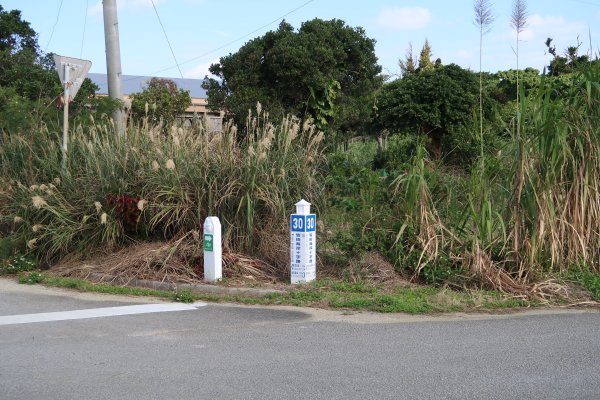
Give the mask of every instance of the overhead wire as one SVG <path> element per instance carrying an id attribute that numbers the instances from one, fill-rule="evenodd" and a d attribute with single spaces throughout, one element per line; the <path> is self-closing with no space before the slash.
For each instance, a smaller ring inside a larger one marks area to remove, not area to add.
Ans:
<path id="1" fill-rule="evenodd" d="M 263 25 L 260 27 L 248 33 L 230 41 L 224 44 L 209 51 L 189 59 L 177 64 L 177 69 L 182 65 L 190 63 L 207 56 L 231 45 L 252 35 L 294 13 L 303 8 L 316 0 L 308 0 L 292 10 Z M 170 66 L 160 70 L 154 71 L 151 75 L 157 74 L 163 72 L 173 69 L 176 66 Z M 137 79 L 135 78 L 129 78 L 122 81 L 127 81 Z"/>
<path id="2" fill-rule="evenodd" d="M 154 0 L 151 0 L 152 5 L 156 14 L 158 20 L 164 34 L 166 40 L 170 49 L 172 55 L 178 70 L 180 74 L 181 78 L 183 78 L 183 75 L 180 67 L 176 57 L 169 39 L 164 26 L 159 15 L 158 11 L 154 2 Z"/>
<path id="3" fill-rule="evenodd" d="M 584 4 L 591 5 L 595 6 L 600 7 L 600 3 L 590 1 L 582 0 L 572 0 L 570 1 L 578 2 Z"/>
<path id="4" fill-rule="evenodd" d="M 150 76 L 163 72 L 170 70 L 177 67 L 178 69 L 182 65 L 190 63 L 207 56 L 231 45 L 252 35 L 294 13 L 310 4 L 316 0 L 308 0 L 297 7 L 276 18 L 271 21 L 248 33 L 230 41 L 209 51 L 179 63 L 178 64 L 176 60 L 176 66 L 171 66 L 152 72 Z M 133 76 L 129 78 L 123 79 L 122 78 L 122 82 L 127 82 L 135 80 L 140 78 L 137 76 Z M 183 79 L 181 70 L 179 71 Z"/>
<path id="5" fill-rule="evenodd" d="M 86 5 L 85 9 L 86 11 L 84 19 L 83 29 L 81 45 L 79 58 L 82 58 L 83 54 L 84 43 L 86 30 L 87 21 L 89 6 L 89 0 L 86 0 Z"/>
<path id="6" fill-rule="evenodd" d="M 51 33 L 45 48 L 44 51 L 44 53 L 46 53 L 53 37 L 55 30 L 56 27 L 59 21 L 64 0 L 61 0 L 59 6 L 56 19 L 51 31 Z"/>

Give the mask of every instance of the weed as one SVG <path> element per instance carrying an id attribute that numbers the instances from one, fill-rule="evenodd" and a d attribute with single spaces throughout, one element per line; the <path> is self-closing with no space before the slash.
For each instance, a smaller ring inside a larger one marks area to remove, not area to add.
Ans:
<path id="1" fill-rule="evenodd" d="M 174 294 L 173 299 L 174 301 L 184 303 L 192 303 L 195 301 L 195 297 L 191 290 L 187 289 L 183 289 L 183 290 L 178 291 Z"/>
<path id="2" fill-rule="evenodd" d="M 364 282 L 350 282 L 343 281 L 339 282 L 333 282 L 331 285 L 331 290 L 338 292 L 357 293 L 369 293 L 373 294 L 377 292 L 377 287 L 373 285 L 370 285 Z"/>
<path id="3" fill-rule="evenodd" d="M 61 285 L 63 287 L 71 289 L 82 289 L 86 286 L 84 286 L 84 281 L 78 280 L 80 279 L 68 278 L 64 278 Z"/>
<path id="4" fill-rule="evenodd" d="M 507 296 L 497 292 L 476 291 L 468 293 L 455 291 L 447 288 L 443 289 L 431 288 L 399 288 L 393 292 L 381 293 L 377 287 L 361 283 L 353 283 L 330 280 L 322 280 L 301 286 L 285 293 L 272 293 L 262 296 L 227 295 L 194 293 L 186 289 L 176 293 L 142 288 L 115 286 L 108 284 L 97 284 L 78 279 L 43 275 L 35 272 L 20 278 L 18 282 L 27 284 L 42 283 L 49 286 L 73 289 L 89 292 L 125 295 L 159 297 L 187 303 L 199 300 L 215 302 L 229 302 L 253 305 L 278 305 L 311 306 L 374 311 L 375 312 L 420 314 L 434 312 L 452 312 L 479 309 L 493 310 L 503 308 L 514 308 L 535 306 L 539 304 L 524 299 Z"/>
<path id="5" fill-rule="evenodd" d="M 326 293 L 324 292 L 307 289 L 307 290 L 292 291 L 283 296 L 287 304 L 298 305 L 298 306 L 303 305 L 310 304 L 322 301 L 326 297 Z"/>
<path id="6" fill-rule="evenodd" d="M 426 146 L 429 140 L 427 136 L 407 133 L 398 133 L 390 136 L 387 149 L 383 152 L 382 156 L 385 160 L 385 165 L 389 170 L 399 174 L 409 169 L 411 160 L 416 155 L 419 146 Z"/>
<path id="7" fill-rule="evenodd" d="M 433 285 L 440 285 L 449 282 L 458 280 L 460 276 L 464 274 L 464 270 L 461 266 L 454 263 L 443 254 L 438 256 L 436 260 L 424 267 L 421 272 L 422 276 L 426 283 Z"/>
<path id="8" fill-rule="evenodd" d="M 600 275 L 594 272 L 589 269 L 582 268 L 568 274 L 568 279 L 569 279 L 580 284 L 590 292 L 595 301 L 600 301 Z"/>
<path id="9" fill-rule="evenodd" d="M 11 259 L 10 259 L 8 263 L 3 267 L 4 272 L 8 274 L 17 274 L 23 272 L 30 271 L 37 268 L 37 262 L 32 256 L 28 255 L 20 255 L 16 257 Z"/>
<path id="10" fill-rule="evenodd" d="M 504 309 L 539 306 L 543 303 L 527 300 L 521 297 L 516 297 L 504 294 L 496 291 L 476 290 L 464 294 L 466 304 L 477 309 L 493 310 Z"/>
<path id="11" fill-rule="evenodd" d="M 35 272 L 30 272 L 29 274 L 19 277 L 18 282 L 21 284 L 26 284 L 30 285 L 37 284 L 43 282 L 44 278 L 44 277 L 41 273 Z"/>
<path id="12" fill-rule="evenodd" d="M 461 311 L 464 305 L 469 303 L 468 295 L 467 297 L 463 292 L 458 292 L 444 288 L 438 292 L 429 296 L 428 302 L 431 306 L 435 308 L 440 309 L 451 311 Z"/>
<path id="13" fill-rule="evenodd" d="M 8 236 L 4 237 L 0 237 L 0 262 L 7 260 L 14 256 L 18 249 L 17 242 L 12 236 Z"/>
<path id="14" fill-rule="evenodd" d="M 360 296 L 346 295 L 342 295 L 336 294 L 329 297 L 329 305 L 334 308 L 345 308 L 361 310 L 373 310 L 375 301 L 371 298 Z"/>
<path id="15" fill-rule="evenodd" d="M 48 286 L 72 289 L 89 292 L 111 294 L 141 296 L 151 296 L 165 298 L 172 298 L 174 293 L 170 292 L 148 289 L 131 287 L 115 286 L 108 284 L 95 284 L 81 279 L 50 276 L 44 275 L 42 283 Z"/>
<path id="16" fill-rule="evenodd" d="M 414 314 L 431 312 L 435 309 L 427 302 L 430 294 L 417 290 L 404 290 L 399 292 L 391 294 L 375 294 L 353 293 L 339 293 L 329 297 L 329 305 L 335 308 L 343 308 L 362 309 L 379 312 L 390 313 L 396 313 L 400 312 Z"/>

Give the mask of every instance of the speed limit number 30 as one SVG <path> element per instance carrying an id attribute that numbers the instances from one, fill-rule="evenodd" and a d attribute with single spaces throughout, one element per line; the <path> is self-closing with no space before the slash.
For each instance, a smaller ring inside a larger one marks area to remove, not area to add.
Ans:
<path id="1" fill-rule="evenodd" d="M 291 216 L 290 223 L 292 232 L 314 232 L 316 229 L 316 217 L 314 214 L 310 215 L 300 215 L 296 214 Z"/>

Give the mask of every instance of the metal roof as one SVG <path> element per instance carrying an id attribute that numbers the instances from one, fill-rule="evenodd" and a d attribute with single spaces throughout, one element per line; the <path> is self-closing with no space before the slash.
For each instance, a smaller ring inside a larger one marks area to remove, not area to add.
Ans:
<path id="1" fill-rule="evenodd" d="M 148 76 L 122 75 L 122 91 L 124 95 L 129 95 L 141 92 L 147 84 L 152 78 Z M 179 89 L 188 90 L 192 98 L 208 98 L 206 91 L 201 87 L 202 79 L 169 78 L 161 78 L 173 80 Z M 87 77 L 100 87 L 97 93 L 102 94 L 108 94 L 108 90 L 107 75 L 100 73 L 89 73 Z"/>

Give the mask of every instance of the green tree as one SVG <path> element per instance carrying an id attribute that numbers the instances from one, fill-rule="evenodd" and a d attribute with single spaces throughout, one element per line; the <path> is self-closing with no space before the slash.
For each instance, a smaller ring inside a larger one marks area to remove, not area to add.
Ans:
<path id="1" fill-rule="evenodd" d="M 39 49 L 37 41 L 37 35 L 28 22 L 23 20 L 19 10 L 6 11 L 0 4 L 0 130 L 0 134 L 30 130 L 45 116 L 48 121 L 56 119 L 49 117 L 56 112 L 51 102 L 61 93 L 60 82 L 51 62 L 51 55 L 44 56 Z"/>
<path id="2" fill-rule="evenodd" d="M 102 120 L 104 118 L 112 118 L 113 111 L 118 108 L 122 108 L 122 101 L 111 98 L 107 96 L 96 96 L 96 92 L 101 88 L 89 79 L 85 78 L 76 96 L 70 104 L 69 112 L 70 118 L 74 119 L 78 122 L 85 124 L 92 121 L 90 117 L 93 117 L 95 122 Z"/>
<path id="3" fill-rule="evenodd" d="M 492 75 L 496 78 L 496 89 L 502 94 L 498 96 L 498 99 L 501 103 L 506 104 L 511 101 L 516 101 L 517 97 L 517 80 L 518 80 L 520 90 L 527 95 L 531 90 L 535 90 L 538 86 L 540 79 L 540 72 L 534 68 L 529 67 L 519 71 L 512 69 L 504 71 L 499 71 Z"/>
<path id="4" fill-rule="evenodd" d="M 253 109 L 259 101 L 265 110 L 276 116 L 291 113 L 313 120 L 322 129 L 344 132 L 356 132 L 365 128 L 371 117 L 375 91 L 382 85 L 381 70 L 374 52 L 375 41 L 367 37 L 363 29 L 349 27 L 343 21 L 314 19 L 303 23 L 298 31 L 284 20 L 278 28 L 248 42 L 237 52 L 221 58 L 220 62 L 211 66 L 209 71 L 219 79 L 205 78 L 203 86 L 208 92 L 209 106 L 214 109 L 226 109 L 239 125 L 244 123 L 248 110 Z"/>
<path id="5" fill-rule="evenodd" d="M 578 42 L 576 46 L 568 46 L 563 55 L 558 54 L 555 46 L 552 45 L 553 38 L 548 38 L 545 43 L 549 53 L 554 57 L 547 68 L 547 76 L 555 76 L 555 77 L 575 72 L 580 67 L 592 61 L 588 55 L 579 55 L 579 49 L 582 43 Z"/>
<path id="6" fill-rule="evenodd" d="M 48 127 L 58 129 L 58 122 L 62 119 L 57 115 L 60 111 L 54 106 L 63 92 L 58 75 L 55 70 L 52 54 L 45 54 L 38 48 L 37 35 L 28 22 L 23 20 L 19 10 L 6 11 L 0 4 L 0 133 L 21 132 L 35 128 L 42 119 Z M 94 98 L 95 91 L 99 88 L 86 78 L 75 99 L 71 104 L 70 118 L 82 117 L 91 113 L 103 113 L 115 107 L 109 100 Z"/>
<path id="7" fill-rule="evenodd" d="M 401 71 L 402 77 L 413 73 L 416 71 L 416 64 L 413 53 L 412 43 L 409 43 L 408 49 L 406 50 L 405 59 L 399 59 L 399 66 Z"/>
<path id="8" fill-rule="evenodd" d="M 454 64 L 440 66 L 432 70 L 411 74 L 402 78 L 384 85 L 378 98 L 378 117 L 376 122 L 379 129 L 386 129 L 393 132 L 401 132 L 428 136 L 430 143 L 430 150 L 434 157 L 438 157 L 451 150 L 441 148 L 445 136 L 455 133 L 468 123 L 472 122 L 473 112 L 478 106 L 479 87 L 477 75 Z M 484 108 L 489 115 L 490 109 L 490 101 L 486 98 L 484 104 Z"/>
<path id="9" fill-rule="evenodd" d="M 418 69 L 421 71 L 428 71 L 434 69 L 434 63 L 431 61 L 432 51 L 431 47 L 427 39 L 425 39 L 425 42 L 420 53 Z"/>
<path id="10" fill-rule="evenodd" d="M 27 99 L 19 95 L 14 88 L 0 86 L 0 142 L 1 144 L 3 134 L 13 132 L 22 132 L 31 129 L 34 123 L 34 119 L 31 114 L 32 103 Z"/>
<path id="11" fill-rule="evenodd" d="M 36 34 L 28 22 L 22 20 L 20 10 L 5 11 L 3 7 L 0 4 L 0 52 L 8 51 L 10 53 L 15 53 L 20 51 L 29 50 L 37 53 L 38 49 Z"/>
<path id="12" fill-rule="evenodd" d="M 157 124 L 161 122 L 166 127 L 173 123 L 178 116 L 184 113 L 187 107 L 191 106 L 191 98 L 188 91 L 182 89 L 178 89 L 176 84 L 173 80 L 153 77 L 142 91 L 142 92 L 131 94 L 132 103 L 131 108 L 134 119 L 139 120 L 147 116 L 153 124 Z"/>
<path id="13" fill-rule="evenodd" d="M 30 100 L 38 100 L 44 98 L 54 98 L 60 94 L 60 83 L 53 69 L 52 57 L 48 55 L 43 55 L 38 46 L 37 35 L 28 22 L 22 20 L 20 10 L 5 11 L 0 4 L 0 86 L 11 86 L 17 94 Z"/>

